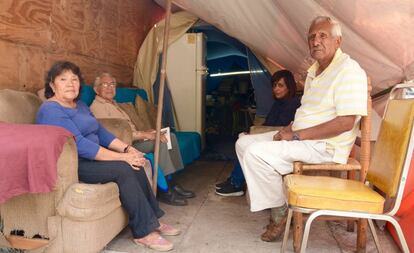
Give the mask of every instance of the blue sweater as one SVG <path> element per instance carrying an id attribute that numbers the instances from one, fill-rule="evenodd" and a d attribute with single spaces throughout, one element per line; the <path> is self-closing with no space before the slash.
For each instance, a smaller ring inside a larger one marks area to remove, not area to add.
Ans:
<path id="1" fill-rule="evenodd" d="M 37 114 L 36 122 L 39 124 L 53 125 L 63 127 L 72 133 L 75 137 L 79 157 L 86 158 L 92 160 L 94 160 L 98 151 L 100 146 L 108 147 L 111 142 L 115 139 L 115 136 L 102 127 L 90 111 L 87 105 L 78 100 L 76 108 L 67 108 L 62 106 L 56 102 L 52 101 L 46 101 L 41 106 Z"/>
<path id="2" fill-rule="evenodd" d="M 262 125 L 269 126 L 288 126 L 294 119 L 297 108 L 300 106 L 300 97 L 296 96 L 291 98 L 280 100 L 278 99 L 277 98 L 273 104 L 271 109 L 267 116 L 265 121 Z"/>

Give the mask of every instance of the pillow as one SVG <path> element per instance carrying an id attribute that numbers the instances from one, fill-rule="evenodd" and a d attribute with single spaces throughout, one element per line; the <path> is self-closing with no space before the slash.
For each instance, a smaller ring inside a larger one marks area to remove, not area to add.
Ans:
<path id="1" fill-rule="evenodd" d="M 126 102 L 134 103 L 135 101 L 135 97 L 138 95 L 142 97 L 146 100 L 147 100 L 147 95 L 144 89 L 131 88 L 121 87 L 117 87 L 116 90 L 116 95 L 114 99 L 119 103 L 128 103 Z M 83 84 L 81 87 L 81 91 L 80 100 L 87 104 L 89 106 L 91 105 L 96 95 L 93 86 Z"/>
<path id="2" fill-rule="evenodd" d="M 126 112 L 138 131 L 144 131 L 152 128 L 151 127 L 149 124 L 148 124 L 138 116 L 137 112 L 135 109 L 134 105 L 131 103 L 118 103 L 118 104 L 123 111 Z"/>
<path id="3" fill-rule="evenodd" d="M 80 100 L 82 101 L 89 106 L 91 105 L 96 95 L 94 91 L 92 86 L 86 85 L 81 85 L 81 89 Z M 47 100 L 46 99 L 45 94 L 45 88 L 43 88 L 37 91 L 37 96 L 43 101 Z"/>
<path id="4" fill-rule="evenodd" d="M 141 96 L 145 101 L 148 101 L 148 97 L 146 91 L 143 89 L 138 89 L 137 91 L 137 95 Z"/>
<path id="5" fill-rule="evenodd" d="M 92 103 L 96 95 L 94 90 L 92 86 L 86 85 L 81 85 L 81 89 L 80 100 L 84 102 L 87 106 L 90 106 Z"/>
<path id="6" fill-rule="evenodd" d="M 42 102 L 46 101 L 45 92 L 45 88 L 43 88 L 37 91 L 37 95 L 42 101 Z"/>
<path id="7" fill-rule="evenodd" d="M 142 98 L 140 96 L 136 96 L 135 101 L 135 107 L 138 115 L 145 123 L 146 124 L 150 126 L 150 128 L 155 129 L 156 125 L 156 121 L 157 111 L 156 107 L 152 104 L 146 101 Z"/>
<path id="8" fill-rule="evenodd" d="M 9 89 L 0 90 L 0 121 L 12 123 L 27 124 L 33 124 L 36 118 L 36 114 L 42 102 L 38 97 L 33 94 L 29 92 L 18 91 Z"/>
<path id="9" fill-rule="evenodd" d="M 127 102 L 134 103 L 135 101 L 135 97 L 137 94 L 137 88 L 131 88 L 121 87 L 117 87 L 116 90 L 116 94 L 114 99 L 119 103 L 129 103 Z"/>

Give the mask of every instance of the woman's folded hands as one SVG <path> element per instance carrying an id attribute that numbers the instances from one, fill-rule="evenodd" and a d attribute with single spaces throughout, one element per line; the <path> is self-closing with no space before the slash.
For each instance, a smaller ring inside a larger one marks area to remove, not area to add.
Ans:
<path id="1" fill-rule="evenodd" d="M 137 170 L 141 169 L 138 167 L 141 167 L 145 165 L 146 158 L 144 156 L 145 154 L 139 151 L 133 147 L 129 147 L 128 152 L 126 153 L 120 153 L 120 154 L 125 162 L 126 161 L 129 164 L 135 169 Z"/>

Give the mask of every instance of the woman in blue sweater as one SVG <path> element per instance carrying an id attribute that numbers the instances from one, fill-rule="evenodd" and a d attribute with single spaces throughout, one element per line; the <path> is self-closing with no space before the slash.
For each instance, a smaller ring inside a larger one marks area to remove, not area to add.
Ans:
<path id="1" fill-rule="evenodd" d="M 274 73 L 271 80 L 272 84 L 272 92 L 275 100 L 267 116 L 263 125 L 266 126 L 288 126 L 294 119 L 296 110 L 300 105 L 300 96 L 297 96 L 296 82 L 295 81 L 292 73 L 288 70 L 281 70 Z M 244 193 L 245 183 L 245 179 L 239 162 L 237 161 L 232 172 L 230 177 L 226 181 L 216 184 L 216 194 L 223 196 L 242 196 Z"/>
<path id="2" fill-rule="evenodd" d="M 145 162 L 144 154 L 118 139 L 112 134 L 102 127 L 90 111 L 87 105 L 78 100 L 82 77 L 79 67 L 70 62 L 56 62 L 49 71 L 45 83 L 45 97 L 49 99 L 43 103 L 37 114 L 37 123 L 63 127 L 71 132 L 75 136 L 79 159 L 78 173 L 80 181 L 92 184 L 114 182 L 118 185 L 121 202 L 129 217 L 129 227 L 131 228 L 135 243 L 143 245 L 159 251 L 172 250 L 173 244 L 160 235 L 178 235 L 180 231 L 167 224 L 157 221 L 164 213 L 159 207 L 142 166 Z"/>

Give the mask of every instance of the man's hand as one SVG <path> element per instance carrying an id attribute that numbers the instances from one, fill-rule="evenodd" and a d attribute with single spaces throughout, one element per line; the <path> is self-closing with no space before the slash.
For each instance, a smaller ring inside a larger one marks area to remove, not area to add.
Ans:
<path id="1" fill-rule="evenodd" d="M 273 137 L 273 141 L 280 141 L 281 139 L 280 131 L 278 131 Z"/>
<path id="2" fill-rule="evenodd" d="M 286 140 L 288 141 L 292 140 L 293 136 L 292 126 L 292 122 L 291 124 L 283 128 L 279 131 L 273 136 L 273 140 L 276 141 Z"/>
<path id="3" fill-rule="evenodd" d="M 300 135 L 300 140 L 318 140 L 330 138 L 341 134 L 347 131 L 352 130 L 356 119 L 356 115 L 349 115 L 345 116 L 339 116 L 329 121 L 309 128 L 301 129 L 295 132 Z M 289 131 L 292 133 L 285 135 L 285 138 L 293 138 L 292 132 L 293 131 Z"/>
<path id="4" fill-rule="evenodd" d="M 349 115 L 345 116 L 339 116 L 327 122 L 311 127 L 299 130 L 294 132 L 300 135 L 300 140 L 314 140 L 330 138 L 351 130 L 353 128 L 356 117 L 355 115 Z M 292 122 L 290 125 L 284 128 L 277 133 L 273 136 L 273 140 L 276 141 L 284 140 L 291 141 L 293 138 L 294 133 L 292 130 Z"/>
<path id="5" fill-rule="evenodd" d="M 142 131 L 142 135 L 145 139 L 154 140 L 155 140 L 156 136 L 156 130 L 152 129 L 146 131 Z M 167 143 L 168 141 L 166 136 L 164 135 L 166 134 L 161 134 L 160 139 L 161 143 Z"/>
<path id="6" fill-rule="evenodd" d="M 282 129 L 279 133 L 281 140 L 291 141 L 293 138 L 293 132 L 291 128 L 289 127 Z"/>

